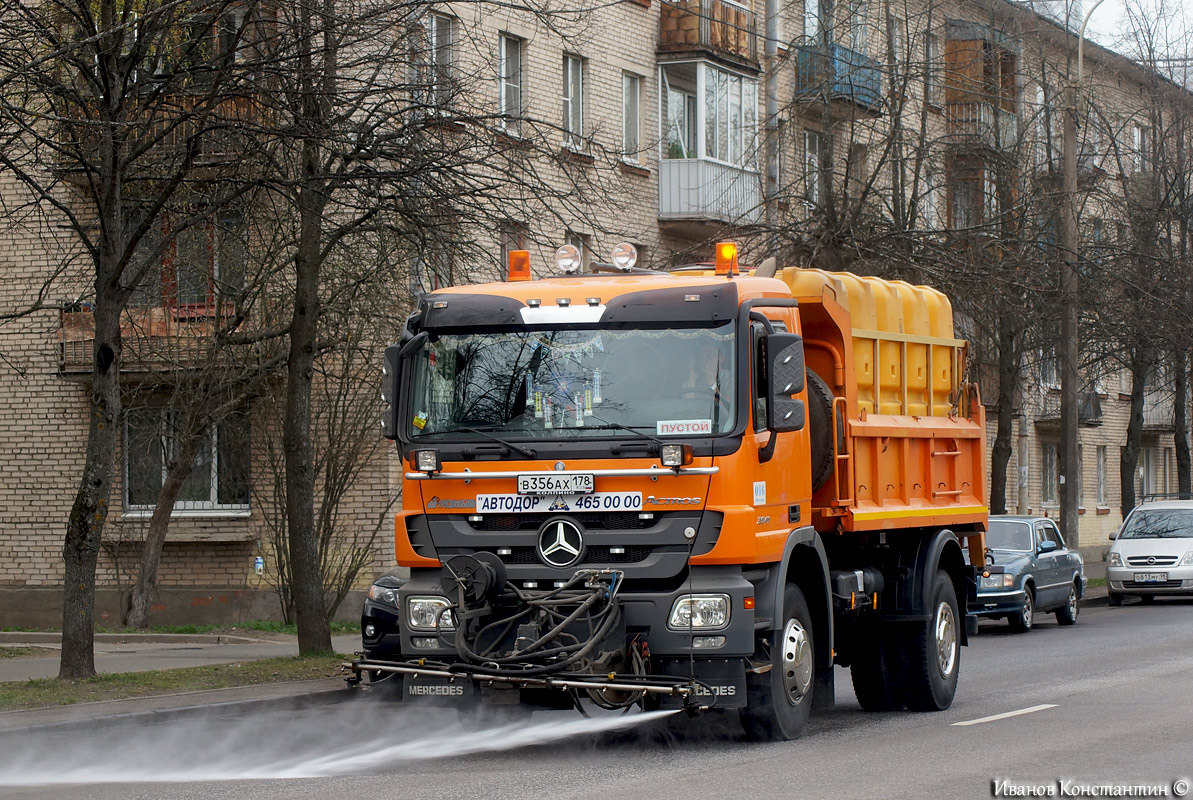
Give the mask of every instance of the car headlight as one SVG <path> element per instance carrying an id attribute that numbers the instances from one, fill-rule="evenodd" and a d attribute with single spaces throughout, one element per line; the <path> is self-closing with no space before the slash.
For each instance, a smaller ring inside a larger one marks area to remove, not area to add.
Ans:
<path id="1" fill-rule="evenodd" d="M 407 619 L 411 628 L 418 630 L 454 630 L 456 626 L 454 616 L 450 610 L 451 604 L 445 597 L 411 597 L 406 600 Z"/>
<path id="2" fill-rule="evenodd" d="M 377 603 L 398 608 L 398 591 L 391 587 L 384 586 L 377 584 L 373 584 L 369 587 L 368 594 L 368 598 Z"/>
<path id="3" fill-rule="evenodd" d="M 1108 556 L 1107 565 L 1113 567 L 1123 567 L 1123 562 L 1120 553 L 1115 551 L 1111 551 Z"/>
<path id="4" fill-rule="evenodd" d="M 1193 566 L 1193 549 L 1184 555 L 1179 563 L 1179 566 Z"/>
<path id="5" fill-rule="evenodd" d="M 1014 575 L 1009 573 L 1000 573 L 980 577 L 980 589 L 997 589 L 1008 588 L 1014 585 Z"/>
<path id="6" fill-rule="evenodd" d="M 674 603 L 668 623 L 669 628 L 677 630 L 689 630 L 694 629 L 707 630 L 724 628 L 728 624 L 730 615 L 728 595 L 681 595 Z"/>

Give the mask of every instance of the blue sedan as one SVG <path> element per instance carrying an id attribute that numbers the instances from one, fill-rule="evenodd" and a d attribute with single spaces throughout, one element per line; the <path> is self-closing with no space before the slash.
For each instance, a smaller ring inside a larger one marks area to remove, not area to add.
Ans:
<path id="1" fill-rule="evenodd" d="M 1054 612 L 1059 625 L 1070 625 L 1076 623 L 1080 598 L 1084 595 L 1087 584 L 1081 554 L 1067 548 L 1054 521 L 1043 517 L 991 516 L 986 541 L 989 565 L 980 573 L 976 600 L 969 609 L 970 615 L 993 618 L 1006 618 L 1014 630 L 1024 633 L 1033 627 L 1038 613 Z"/>

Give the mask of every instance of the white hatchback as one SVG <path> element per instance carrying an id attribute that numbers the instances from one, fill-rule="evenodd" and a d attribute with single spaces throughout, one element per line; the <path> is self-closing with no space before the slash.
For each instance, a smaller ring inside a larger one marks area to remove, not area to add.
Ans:
<path id="1" fill-rule="evenodd" d="M 1110 605 L 1120 605 L 1124 595 L 1139 595 L 1144 602 L 1151 602 L 1158 595 L 1193 595 L 1193 500 L 1146 502 L 1131 511 L 1116 534 L 1107 558 L 1107 591 Z"/>

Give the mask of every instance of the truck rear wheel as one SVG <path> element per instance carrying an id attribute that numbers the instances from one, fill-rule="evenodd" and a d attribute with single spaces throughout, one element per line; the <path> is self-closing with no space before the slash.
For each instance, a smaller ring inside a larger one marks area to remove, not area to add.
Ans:
<path id="1" fill-rule="evenodd" d="M 938 569 L 934 580 L 928 621 L 917 624 L 903 639 L 906 664 L 905 699 L 908 708 L 915 711 L 935 711 L 947 709 L 951 704 L 955 695 L 958 678 L 960 655 L 960 629 L 961 617 L 954 587 L 948 573 Z"/>
<path id="2" fill-rule="evenodd" d="M 747 707 L 741 710 L 740 718 L 748 738 L 760 741 L 794 740 L 803 733 L 810 715 L 813 697 L 815 668 L 815 651 L 811 618 L 805 598 L 797 586 L 788 585 L 784 592 L 783 623 L 778 630 L 770 632 L 761 648 L 760 659 L 771 663 L 770 670 L 762 674 L 747 674 Z"/>
<path id="3" fill-rule="evenodd" d="M 900 691 L 898 666 L 893 657 L 897 653 L 896 643 L 890 640 L 883 630 L 869 629 L 862 632 L 851 661 L 850 672 L 855 695 L 862 709 L 868 712 L 881 712 L 898 710 L 904 705 Z"/>

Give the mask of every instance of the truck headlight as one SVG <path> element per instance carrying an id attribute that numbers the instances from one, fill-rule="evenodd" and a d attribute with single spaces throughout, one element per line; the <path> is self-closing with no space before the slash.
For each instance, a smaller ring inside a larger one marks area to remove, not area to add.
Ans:
<path id="1" fill-rule="evenodd" d="M 417 470 L 422 472 L 429 473 L 438 472 L 441 468 L 440 456 L 437 450 L 433 449 L 416 450 L 412 454 L 412 460 Z"/>
<path id="2" fill-rule="evenodd" d="M 681 595 L 674 603 L 667 626 L 675 630 L 713 630 L 723 628 L 728 625 L 730 615 L 728 595 L 717 594 L 713 595 Z"/>
<path id="3" fill-rule="evenodd" d="M 454 616 L 450 610 L 451 603 L 445 597 L 409 597 L 406 602 L 408 623 L 412 629 L 421 630 L 454 630 L 456 626 Z"/>
<path id="4" fill-rule="evenodd" d="M 999 589 L 1012 587 L 1014 583 L 1014 575 L 1007 573 L 993 574 L 987 576 L 980 577 L 980 589 Z"/>
<path id="5" fill-rule="evenodd" d="M 1111 551 L 1108 556 L 1107 563 L 1108 566 L 1117 567 L 1122 567 L 1123 565 L 1122 559 L 1120 553 L 1113 551 Z"/>
<path id="6" fill-rule="evenodd" d="M 394 607 L 398 607 L 398 595 L 396 589 L 376 584 L 372 584 L 368 591 L 368 598 L 377 603 Z"/>
<path id="7" fill-rule="evenodd" d="M 664 444 L 661 448 L 661 462 L 664 466 L 676 468 L 691 463 L 693 459 L 693 447 L 689 444 Z"/>

